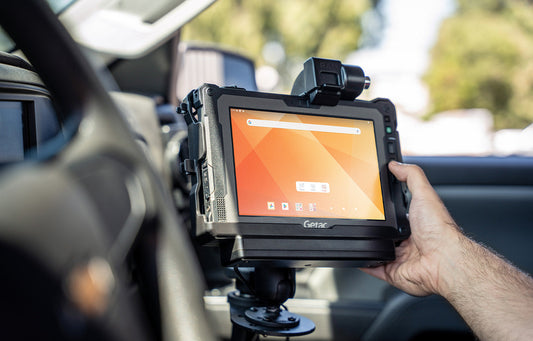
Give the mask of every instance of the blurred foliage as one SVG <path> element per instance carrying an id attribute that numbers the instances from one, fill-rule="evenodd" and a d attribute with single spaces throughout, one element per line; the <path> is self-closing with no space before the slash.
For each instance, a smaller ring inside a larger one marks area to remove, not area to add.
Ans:
<path id="1" fill-rule="evenodd" d="M 533 121 L 533 5 L 531 1 L 517 0 L 459 0 L 457 13 L 445 21 L 441 29 L 439 38 L 432 52 L 432 63 L 425 77 L 430 89 L 432 104 L 431 114 L 446 110 L 465 108 L 487 108 L 494 114 L 495 129 L 510 128 L 523 128 Z"/>
<path id="2" fill-rule="evenodd" d="M 293 0 L 289 1 L 279 0 L 219 0 L 210 8 L 184 27 L 182 34 L 182 40 L 202 41 L 219 43 L 250 57 L 256 62 L 256 67 L 273 62 L 265 59 L 263 48 L 267 42 L 278 42 L 284 47 L 285 57 L 275 67 L 280 70 L 284 92 L 289 90 L 304 61 L 309 57 L 316 56 L 341 60 L 357 48 L 361 31 L 360 16 L 370 5 L 369 0 Z"/>

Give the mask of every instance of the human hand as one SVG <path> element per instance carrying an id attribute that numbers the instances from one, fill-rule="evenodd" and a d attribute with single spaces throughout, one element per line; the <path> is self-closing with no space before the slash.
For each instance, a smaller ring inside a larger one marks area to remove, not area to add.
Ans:
<path id="1" fill-rule="evenodd" d="M 417 296 L 423 296 L 431 294 L 443 294 L 448 288 L 447 277 L 444 273 L 451 270 L 460 257 L 461 251 L 459 245 L 465 238 L 453 220 L 442 202 L 430 184 L 421 168 L 415 165 L 402 164 L 393 161 L 389 164 L 389 168 L 399 181 L 405 181 L 412 195 L 409 213 L 409 219 L 411 227 L 411 236 L 396 248 L 396 261 L 374 268 L 360 269 L 365 272 L 388 282 L 392 285 L 410 294 Z"/>
<path id="2" fill-rule="evenodd" d="M 412 295 L 419 296 L 438 294 L 446 298 L 459 313 L 481 340 L 533 340 L 533 330 L 531 319 L 533 312 L 533 278 L 519 270 L 499 256 L 481 245 L 469 239 L 460 231 L 422 171 L 418 166 L 391 162 L 388 167 L 398 180 L 405 181 L 412 194 L 409 216 L 411 236 L 396 248 L 396 260 L 380 267 L 361 269 L 363 271 L 386 281 L 392 285 Z"/>

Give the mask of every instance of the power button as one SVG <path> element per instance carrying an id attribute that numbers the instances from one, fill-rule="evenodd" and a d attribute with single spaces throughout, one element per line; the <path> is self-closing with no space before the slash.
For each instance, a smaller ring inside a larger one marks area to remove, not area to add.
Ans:
<path id="1" fill-rule="evenodd" d="M 389 155 L 390 154 L 395 154 L 396 152 L 395 144 L 392 142 L 388 142 L 387 147 Z"/>

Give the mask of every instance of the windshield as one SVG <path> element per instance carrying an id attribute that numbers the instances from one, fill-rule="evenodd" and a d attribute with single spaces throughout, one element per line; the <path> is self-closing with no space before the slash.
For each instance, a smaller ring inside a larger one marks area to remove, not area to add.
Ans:
<path id="1" fill-rule="evenodd" d="M 77 0 L 47 0 L 47 1 L 54 13 L 59 14 L 76 1 Z M 0 29 L 0 50 L 6 52 L 12 52 L 15 48 L 16 45 L 14 43 L 1 27 Z"/>
<path id="2" fill-rule="evenodd" d="M 81 6 L 85 1 L 67 0 L 47 0 L 53 11 L 64 16 L 76 11 L 64 21 L 77 42 L 89 49 L 110 56 L 128 59 L 138 59 L 169 38 L 184 24 L 180 34 L 181 44 L 191 50 L 213 46 L 251 58 L 257 69 L 252 78 L 257 81 L 257 89 L 264 92 L 289 93 L 305 59 L 312 56 L 337 59 L 347 64 L 359 65 L 372 80 L 371 87 L 361 95 L 361 99 L 388 98 L 396 105 L 403 154 L 408 155 L 498 156 L 515 155 L 533 155 L 533 113 L 530 109 L 533 102 L 533 25 L 533 4 L 519 0 L 498 1 L 436 0 L 430 2 L 422 0 L 316 0 L 311 7 L 308 0 L 260 0 L 254 1 L 220 0 L 195 19 L 187 23 L 215 0 L 153 0 L 148 12 L 139 0 L 100 1 L 100 6 Z M 179 100 L 192 88 L 181 86 L 194 80 L 197 85 L 214 80 L 198 79 L 203 73 L 182 73 L 178 79 Z M 0 29 L 0 50 L 13 51 L 14 45 Z M 174 5 L 179 11 L 167 10 Z"/>
<path id="3" fill-rule="evenodd" d="M 391 99 L 398 111 L 398 126 L 402 142 L 402 152 L 406 155 L 451 155 L 455 156 L 514 155 L 533 155 L 533 115 L 530 109 L 533 96 L 532 57 L 533 53 L 532 36 L 533 5 L 519 0 L 507 1 L 425 0 L 392 0 L 358 1 L 316 0 L 311 7 L 307 1 L 262 1 L 246 2 L 235 0 L 224 0 L 215 4 L 183 29 L 182 40 L 210 42 L 243 52 L 255 60 L 257 85 L 260 91 L 289 92 L 304 59 L 311 56 L 339 59 L 348 64 L 359 65 L 372 80 L 371 88 L 360 96 L 362 100 L 383 97 Z"/>

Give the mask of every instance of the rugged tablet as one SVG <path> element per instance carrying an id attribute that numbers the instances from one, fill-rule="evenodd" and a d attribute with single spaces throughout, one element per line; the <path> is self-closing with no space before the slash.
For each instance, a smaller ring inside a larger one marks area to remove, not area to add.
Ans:
<path id="1" fill-rule="evenodd" d="M 308 97 L 260 93 L 234 88 L 220 88 L 214 85 L 206 84 L 188 94 L 180 110 L 188 122 L 189 157 L 184 162 L 184 168 L 192 177 L 191 202 L 195 235 L 204 242 L 218 241 L 221 248 L 223 264 L 227 265 L 250 266 L 264 265 L 288 267 L 321 266 L 370 266 L 393 260 L 395 243 L 409 237 L 410 230 L 407 218 L 407 203 L 400 183 L 389 173 L 387 165 L 390 160 L 401 160 L 394 105 L 388 100 L 356 101 L 341 100 L 333 106 L 311 104 Z"/>

